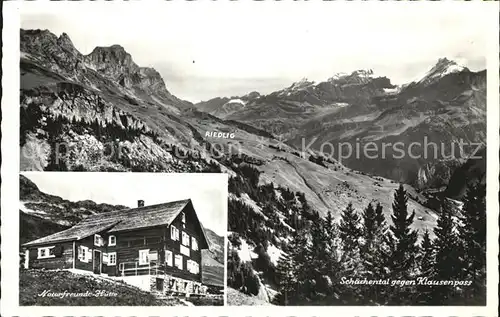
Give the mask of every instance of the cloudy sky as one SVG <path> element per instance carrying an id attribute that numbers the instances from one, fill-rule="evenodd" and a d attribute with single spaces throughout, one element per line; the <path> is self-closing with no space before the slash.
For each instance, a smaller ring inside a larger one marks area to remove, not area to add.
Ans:
<path id="1" fill-rule="evenodd" d="M 123 45 L 139 66 L 152 66 L 161 73 L 169 90 L 175 95 L 194 102 L 218 96 L 242 95 L 255 90 L 265 94 L 283 88 L 303 78 L 318 81 L 324 80 L 339 72 L 370 68 L 378 75 L 388 76 L 396 84 L 406 83 L 423 75 L 441 57 L 453 58 L 473 70 L 485 69 L 486 65 L 484 57 L 489 17 L 499 14 L 489 6 L 473 3 L 450 2 L 438 3 L 421 2 L 415 3 L 388 2 L 358 3 L 329 2 L 223 1 L 189 1 L 125 3 L 120 2 L 90 3 L 78 2 L 23 2 L 21 9 L 21 27 L 47 29 L 58 35 L 66 31 L 79 51 L 87 55 L 96 46 Z"/>
<path id="2" fill-rule="evenodd" d="M 203 225 L 220 235 L 224 235 L 227 227 L 227 174 L 197 174 L 129 173 L 88 173 L 28 172 L 23 174 L 37 185 L 42 192 L 58 196 L 71 201 L 85 200 L 89 199 L 98 203 L 119 204 L 131 207 L 137 207 L 137 200 L 143 199 L 146 205 L 150 205 L 191 198 L 199 218 Z"/>

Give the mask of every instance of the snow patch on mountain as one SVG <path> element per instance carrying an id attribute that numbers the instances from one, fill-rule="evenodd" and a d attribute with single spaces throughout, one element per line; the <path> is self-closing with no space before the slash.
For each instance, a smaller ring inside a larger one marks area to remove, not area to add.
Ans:
<path id="1" fill-rule="evenodd" d="M 450 74 L 457 73 L 469 70 L 464 66 L 459 64 L 455 61 L 444 58 L 440 58 L 436 64 L 436 65 L 431 68 L 421 79 L 416 82 L 419 84 L 428 85 Z"/>
<path id="2" fill-rule="evenodd" d="M 25 202 L 20 202 L 19 204 L 19 208 L 22 212 L 30 214 L 39 215 L 47 215 L 47 212 L 46 212 L 42 210 L 34 210 L 29 208 L 25 206 Z"/>
<path id="3" fill-rule="evenodd" d="M 252 198 L 251 199 L 247 193 L 242 193 L 240 197 L 238 197 L 232 193 L 229 193 L 229 199 L 237 200 L 251 207 L 254 212 L 260 215 L 266 220 L 269 218 L 262 212 L 262 208 L 258 206 L 258 205 Z"/>
<path id="4" fill-rule="evenodd" d="M 237 103 L 241 104 L 241 105 L 245 106 L 246 104 L 242 99 L 236 98 L 237 99 L 232 99 L 227 102 L 226 104 Z"/>
<path id="5" fill-rule="evenodd" d="M 397 87 L 397 86 L 393 88 L 383 88 L 384 92 L 387 94 L 396 94 L 400 91 L 400 87 Z"/>
<path id="6" fill-rule="evenodd" d="M 284 252 L 275 246 L 271 244 L 270 243 L 266 251 L 268 254 L 270 258 L 270 260 L 273 264 L 273 265 L 277 266 L 278 262 L 280 258 Z"/>
<path id="7" fill-rule="evenodd" d="M 288 89 L 294 91 L 299 90 L 315 85 L 315 83 L 314 81 L 310 81 L 306 78 L 302 78 L 301 80 L 292 84 Z"/>
<path id="8" fill-rule="evenodd" d="M 241 238 L 240 237 L 241 243 L 240 247 L 237 249 L 238 257 L 239 257 L 241 262 L 249 262 L 258 257 L 256 253 L 251 250 L 251 248 L 245 239 Z"/>

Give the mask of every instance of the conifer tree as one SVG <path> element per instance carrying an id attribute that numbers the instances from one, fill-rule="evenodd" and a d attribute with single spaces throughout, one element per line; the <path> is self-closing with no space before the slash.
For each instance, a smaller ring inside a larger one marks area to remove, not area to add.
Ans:
<path id="1" fill-rule="evenodd" d="M 307 236 L 305 231 L 298 231 L 293 234 L 293 239 L 290 243 L 287 249 L 289 252 L 282 255 L 277 265 L 276 273 L 278 285 L 278 293 L 274 298 L 274 302 L 279 305 L 296 305 L 305 300 L 310 294 L 311 290 L 308 286 L 310 283 L 310 258 L 309 249 L 307 246 Z"/>
<path id="2" fill-rule="evenodd" d="M 354 209 L 351 202 L 347 207 L 343 210 L 339 226 L 339 236 L 341 240 L 342 247 L 341 266 L 342 276 L 356 278 L 360 278 L 363 274 L 363 263 L 361 255 L 360 241 L 363 235 L 362 226 L 360 217 Z M 359 304 L 363 300 L 363 288 L 361 288 L 357 285 L 344 285 L 342 288 L 342 298 L 344 298 L 345 304 Z"/>
<path id="3" fill-rule="evenodd" d="M 429 230 L 425 230 L 420 247 L 419 261 L 420 273 L 420 278 L 424 278 L 433 279 L 433 272 L 435 264 L 435 251 L 433 242 L 431 239 Z M 429 304 L 432 300 L 432 286 L 424 285 L 419 285 L 417 289 L 418 290 L 418 294 L 417 303 L 424 305 Z"/>
<path id="4" fill-rule="evenodd" d="M 295 276 L 295 266 L 293 260 L 291 256 L 287 254 L 282 254 L 278 261 L 276 270 L 276 274 L 278 285 L 278 292 L 273 299 L 273 303 L 277 305 L 283 305 L 285 306 L 294 304 L 294 298 L 297 293 L 296 285 L 297 287 L 297 276 Z"/>
<path id="5" fill-rule="evenodd" d="M 340 256 L 340 244 L 339 238 L 338 227 L 334 221 L 331 212 L 329 211 L 326 217 L 324 222 L 326 242 L 326 247 L 325 252 L 327 257 L 326 270 L 326 274 L 329 278 L 332 285 L 337 284 L 336 281 L 340 281 L 341 275 L 339 254 Z M 332 299 L 340 297 L 341 290 L 338 286 L 333 288 L 332 287 L 330 294 Z M 334 304 L 332 302 L 328 304 Z"/>
<path id="6" fill-rule="evenodd" d="M 436 228 L 434 230 L 436 237 L 434 242 L 436 255 L 436 262 L 434 268 L 434 279 L 439 280 L 452 280 L 459 279 L 461 272 L 462 262 L 460 258 L 460 253 L 459 237 L 455 229 L 456 227 L 453 220 L 452 209 L 446 198 L 441 201 L 439 215 Z M 434 286 L 432 294 L 433 304 L 438 304 L 440 305 L 453 303 L 456 298 L 456 288 L 452 286 Z"/>
<path id="7" fill-rule="evenodd" d="M 362 235 L 361 221 L 360 217 L 354 209 L 351 202 L 347 207 L 343 210 L 339 226 L 339 234 L 342 241 L 342 249 L 344 253 L 346 253 L 351 250 L 359 248 L 359 239 Z"/>
<path id="8" fill-rule="evenodd" d="M 383 229 L 385 230 L 386 221 L 383 213 L 383 208 L 379 201 L 375 209 L 375 220 L 377 228 Z M 385 231 L 384 232 L 385 234 Z"/>
<path id="9" fill-rule="evenodd" d="M 486 186 L 482 184 L 472 182 L 468 187 L 463 202 L 462 220 L 463 224 L 460 231 L 464 250 L 464 265 L 465 269 L 463 278 L 472 280 L 473 284 L 467 289 L 467 301 L 471 300 L 475 303 L 484 304 L 486 299 L 486 218 Z"/>
<path id="10" fill-rule="evenodd" d="M 435 253 L 433 241 L 431 239 L 429 230 L 425 230 L 420 247 L 420 254 L 419 258 L 420 274 L 422 276 L 432 277 L 433 272 L 432 271 L 434 267 L 435 263 Z"/>
<path id="11" fill-rule="evenodd" d="M 392 277 L 400 279 L 409 278 L 413 272 L 416 258 L 417 248 L 416 244 L 418 236 L 416 231 L 410 229 L 410 227 L 413 222 L 415 215 L 414 210 L 411 215 L 408 213 L 407 206 L 407 195 L 402 183 L 394 194 L 394 200 L 392 206 L 393 212 L 391 218 L 393 223 L 390 227 L 390 230 L 395 240 L 391 254 L 392 266 L 391 264 Z"/>
<path id="12" fill-rule="evenodd" d="M 363 232 L 364 230 L 364 236 L 367 242 L 371 244 L 373 240 L 377 227 L 375 226 L 377 225 L 376 220 L 376 213 L 371 203 L 369 203 L 363 214 L 363 221 L 364 227 Z"/>
<path id="13" fill-rule="evenodd" d="M 361 255 L 363 263 L 363 277 L 374 280 L 383 279 L 387 277 L 383 269 L 389 261 L 387 246 L 385 242 L 386 225 L 382 207 L 379 202 L 375 208 L 370 202 L 363 213 L 363 231 L 364 243 L 361 250 Z M 383 304 L 384 295 L 387 291 L 387 287 L 382 285 L 371 285 L 362 287 L 364 295 L 362 304 L 368 305 L 375 304 Z"/>
<path id="14" fill-rule="evenodd" d="M 310 247 L 311 263 L 311 277 L 314 281 L 315 285 L 314 292 L 327 293 L 329 292 L 329 285 L 325 285 L 324 281 L 329 272 L 328 267 L 332 258 L 329 253 L 327 240 L 328 240 L 325 228 L 324 220 L 320 218 L 312 223 L 311 232 L 311 243 Z"/>

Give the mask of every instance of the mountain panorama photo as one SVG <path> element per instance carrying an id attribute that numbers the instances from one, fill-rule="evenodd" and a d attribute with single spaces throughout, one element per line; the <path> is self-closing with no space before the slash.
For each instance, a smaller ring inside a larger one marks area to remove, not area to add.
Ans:
<path id="1" fill-rule="evenodd" d="M 91 47 L 79 31 L 78 41 L 72 39 L 71 28 L 24 27 L 37 24 L 28 19 L 20 32 L 20 171 L 204 173 L 224 173 L 228 175 L 227 272 L 227 305 L 486 305 L 486 64 L 480 52 L 468 58 L 465 51 L 481 52 L 481 47 L 444 49 L 428 50 L 449 53 L 428 59 L 417 59 L 426 50 L 420 47 L 411 58 L 394 60 L 394 69 L 421 75 L 412 80 L 396 80 L 381 72 L 381 62 L 376 55 L 365 55 L 362 69 L 332 71 L 322 79 L 304 79 L 280 85 L 266 81 L 234 79 L 234 85 L 244 82 L 246 91 L 185 100 L 170 87 L 168 78 L 174 78 L 167 68 L 137 62 L 126 44 L 102 37 L 99 41 L 108 45 Z M 83 219 L 71 219 L 67 224 L 40 217 L 41 214 L 22 214 L 21 221 L 26 224 L 22 243 L 62 230 Z M 206 61 L 189 57 L 189 63 L 171 69 L 194 67 Z M 45 232 L 35 232 L 34 222 L 48 223 Z M 20 189 L 37 186 L 22 177 Z M 116 206 L 93 206 L 103 212 L 112 212 Z M 304 65 L 289 65 L 306 75 L 308 71 Z M 257 41 L 240 38 L 250 45 L 260 45 Z M 229 50 L 215 42 L 213 50 Z M 59 199 L 32 189 L 49 200 Z M 192 94 L 203 89 L 193 83 Z M 319 51 L 318 59 L 328 59 Z M 419 62 L 404 64 L 412 58 Z M 402 45 L 395 38 L 394 47 Z"/>

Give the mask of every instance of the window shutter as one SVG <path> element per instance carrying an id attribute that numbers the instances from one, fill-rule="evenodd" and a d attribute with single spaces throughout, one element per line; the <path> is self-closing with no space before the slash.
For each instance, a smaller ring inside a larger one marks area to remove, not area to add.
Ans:
<path id="1" fill-rule="evenodd" d="M 102 260 L 103 264 L 108 264 L 109 260 L 108 255 L 107 253 L 103 253 L 102 256 Z"/>
<path id="2" fill-rule="evenodd" d="M 166 253 L 166 260 L 165 260 L 167 264 L 167 265 L 172 266 L 173 266 L 173 254 L 170 250 L 166 250 L 165 255 Z"/>
<path id="3" fill-rule="evenodd" d="M 37 259 L 38 255 L 38 253 L 37 249 L 30 249 L 29 252 L 29 256 L 30 260 Z"/>
<path id="4" fill-rule="evenodd" d="M 149 261 L 157 261 L 158 259 L 158 252 L 155 250 L 150 250 L 149 253 Z"/>
<path id="5" fill-rule="evenodd" d="M 59 245 L 55 246 L 53 253 L 56 257 L 61 257 L 63 255 L 64 249 L 62 245 Z"/>

